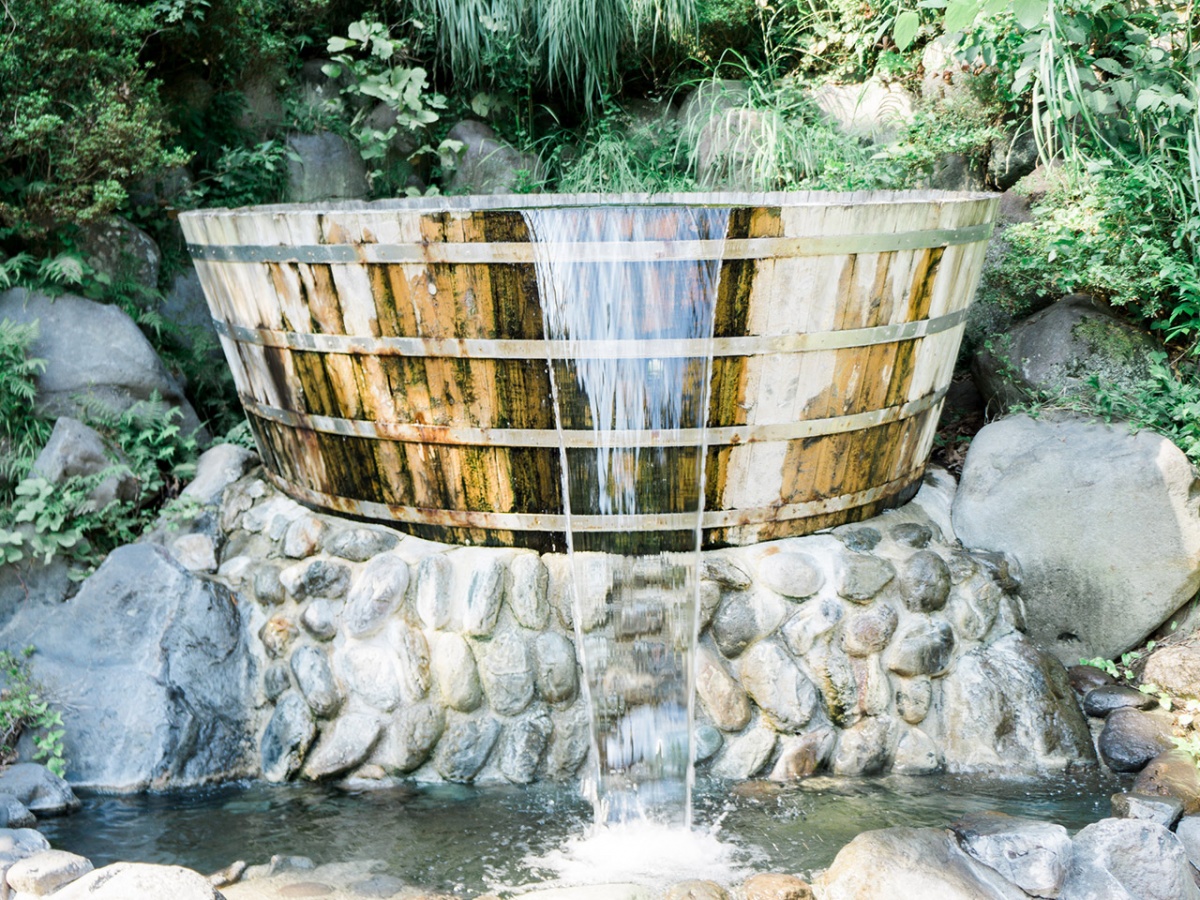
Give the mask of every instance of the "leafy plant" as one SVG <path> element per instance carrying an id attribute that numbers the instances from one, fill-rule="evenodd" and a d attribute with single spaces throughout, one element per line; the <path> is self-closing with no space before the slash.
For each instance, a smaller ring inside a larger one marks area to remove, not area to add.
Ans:
<path id="1" fill-rule="evenodd" d="M 38 334 L 37 324 L 20 325 L 3 318 L 0 322 L 0 485 L 17 480 L 24 475 L 49 436 L 51 424 L 35 413 L 36 377 L 45 369 L 45 361 L 29 357 L 29 349 Z"/>
<path id="2" fill-rule="evenodd" d="M 63 778 L 66 773 L 63 740 L 65 732 L 60 711 L 53 709 L 42 687 L 34 681 L 28 661 L 35 651 L 31 645 L 18 654 L 11 651 L 0 651 L 0 670 L 6 683 L 0 691 L 0 763 L 7 764 L 16 760 L 16 743 L 23 733 L 30 733 L 34 746 L 33 760 L 44 763 L 49 770 Z"/>

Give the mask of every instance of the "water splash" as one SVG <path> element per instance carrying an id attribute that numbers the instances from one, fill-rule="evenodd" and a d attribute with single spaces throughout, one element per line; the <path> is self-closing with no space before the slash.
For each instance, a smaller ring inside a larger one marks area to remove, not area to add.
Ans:
<path id="1" fill-rule="evenodd" d="M 532 238 L 546 339 L 567 345 L 566 358 L 551 361 L 550 375 L 560 447 L 568 547 L 573 569 L 574 621 L 591 721 L 596 764 L 588 786 L 599 823 L 620 823 L 646 818 L 666 824 L 691 825 L 693 666 L 698 617 L 698 571 L 707 451 L 703 437 L 707 419 L 715 307 L 720 271 L 720 248 L 728 222 L 728 209 L 669 207 L 589 207 L 527 210 L 523 213 Z M 663 242 L 696 246 L 698 259 L 660 259 L 632 250 Z M 594 436 L 593 446 L 577 448 L 566 436 L 582 430 Z M 644 515 L 667 517 L 668 530 L 650 530 L 642 524 Z M 654 341 L 654 353 L 639 351 L 645 341 Z M 587 246 L 586 261 L 577 258 L 581 244 Z"/>

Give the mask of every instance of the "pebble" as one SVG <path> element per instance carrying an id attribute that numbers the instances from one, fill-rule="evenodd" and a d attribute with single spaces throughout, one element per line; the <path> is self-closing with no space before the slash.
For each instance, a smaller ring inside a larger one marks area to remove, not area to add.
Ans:
<path id="1" fill-rule="evenodd" d="M 1115 709 L 1128 708 L 1146 710 L 1158 704 L 1155 697 L 1128 686 L 1112 684 L 1098 687 L 1089 691 L 1084 695 L 1082 706 L 1085 713 L 1091 717 L 1104 718 Z"/>
<path id="2" fill-rule="evenodd" d="M 1151 713 L 1129 708 L 1122 708 L 1110 712 L 1097 742 L 1101 757 L 1115 772 L 1139 772 L 1155 757 L 1174 746 L 1171 740 L 1172 718 L 1168 715 Z"/>

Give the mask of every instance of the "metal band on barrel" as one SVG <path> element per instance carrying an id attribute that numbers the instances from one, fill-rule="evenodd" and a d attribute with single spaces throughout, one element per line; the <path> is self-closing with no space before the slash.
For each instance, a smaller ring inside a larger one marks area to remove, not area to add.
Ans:
<path id="1" fill-rule="evenodd" d="M 931 408 L 943 399 L 947 390 L 942 389 L 901 405 L 883 408 L 850 415 L 772 424 L 646 431 L 597 431 L 590 429 L 565 429 L 561 433 L 553 429 L 519 429 L 481 428 L 384 422 L 304 414 L 271 406 L 243 394 L 241 400 L 246 412 L 256 417 L 288 427 L 344 436 L 396 442 L 464 446 L 555 448 L 565 446 L 569 449 L 596 448 L 602 442 L 607 447 L 665 447 L 734 446 L 743 444 L 789 441 L 862 430 L 909 418 Z"/>
<path id="2" fill-rule="evenodd" d="M 568 525 L 566 516 L 559 514 L 506 513 L 436 509 L 392 505 L 338 496 L 295 485 L 268 470 L 267 475 L 279 488 L 301 501 L 343 513 L 374 520 L 451 527 L 521 532 L 565 532 Z M 702 514 L 701 527 L 707 529 L 750 525 L 811 517 L 863 506 L 894 494 L 910 484 L 922 471 L 923 465 L 898 478 L 876 487 L 854 493 L 813 501 L 749 509 L 723 510 L 707 510 Z M 572 515 L 569 522 L 572 532 L 639 532 L 692 530 L 696 523 L 695 513 L 677 514 L 644 514 L 624 516 Z"/>
<path id="3" fill-rule="evenodd" d="M 779 258 L 876 253 L 926 249 L 987 241 L 994 226 L 989 224 L 901 233 L 663 241 L 613 242 L 438 242 L 398 244 L 348 243 L 303 245 L 187 244 L 193 260 L 242 263 L 370 264 L 510 264 L 533 263 L 547 254 L 573 262 L 653 262 Z"/>
<path id="4" fill-rule="evenodd" d="M 758 335 L 704 339 L 647 339 L 600 341 L 562 341 L 402 337 L 381 337 L 311 333 L 245 327 L 214 318 L 216 332 L 237 342 L 309 352 L 373 356 L 525 360 L 694 358 L 750 356 L 834 350 L 913 340 L 953 329 L 966 320 L 966 308 L 939 317 L 898 324 L 825 332 L 778 335 Z"/>

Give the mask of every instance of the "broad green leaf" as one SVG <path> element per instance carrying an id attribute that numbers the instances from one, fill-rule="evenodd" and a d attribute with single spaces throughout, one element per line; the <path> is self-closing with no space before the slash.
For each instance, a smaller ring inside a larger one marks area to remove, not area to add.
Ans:
<path id="1" fill-rule="evenodd" d="M 1041 25 L 1046 21 L 1048 10 L 1048 0 L 1013 0 L 1013 12 L 1018 23 L 1025 29 L 1032 29 Z"/>
<path id="2" fill-rule="evenodd" d="M 1125 67 L 1119 62 L 1110 58 L 1100 58 L 1093 61 L 1093 65 L 1097 68 L 1114 75 L 1123 75 L 1125 72 Z"/>
<path id="3" fill-rule="evenodd" d="M 1162 104 L 1163 98 L 1157 92 L 1152 89 L 1146 89 L 1139 92 L 1135 102 L 1135 110 L 1142 113 L 1148 109 L 1158 109 Z"/>
<path id="4" fill-rule="evenodd" d="M 944 22 L 944 29 L 948 32 L 954 32 L 965 31 L 975 20 L 980 8 L 978 0 L 951 0 L 947 7 Z"/>
<path id="5" fill-rule="evenodd" d="M 912 10 L 906 10 L 897 15 L 893 27 L 893 39 L 899 50 L 904 51 L 912 45 L 920 25 L 919 14 Z"/>

